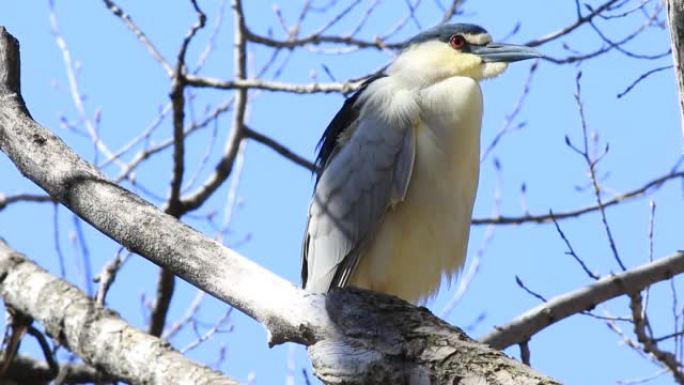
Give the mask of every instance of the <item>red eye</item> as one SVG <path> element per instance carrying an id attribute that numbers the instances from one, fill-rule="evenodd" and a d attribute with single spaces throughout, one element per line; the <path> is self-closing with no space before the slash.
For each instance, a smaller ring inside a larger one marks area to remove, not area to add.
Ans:
<path id="1" fill-rule="evenodd" d="M 466 40 L 464 36 L 459 34 L 455 34 L 457 35 L 452 35 L 449 39 L 449 43 L 452 48 L 457 49 L 462 49 L 466 44 Z"/>

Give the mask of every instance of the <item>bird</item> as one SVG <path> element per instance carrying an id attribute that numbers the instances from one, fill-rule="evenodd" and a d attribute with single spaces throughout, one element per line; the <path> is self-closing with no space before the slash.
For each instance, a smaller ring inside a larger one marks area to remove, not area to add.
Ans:
<path id="1" fill-rule="evenodd" d="M 477 24 L 449 23 L 425 30 L 407 41 L 384 72 L 369 77 L 345 102 L 326 128 L 320 141 L 315 164 L 317 171 L 302 248 L 301 276 L 303 288 L 309 292 L 326 293 L 333 289 L 351 286 L 392 295 L 415 304 L 423 303 L 436 294 L 444 277 L 453 278 L 463 266 L 467 248 L 472 211 L 479 179 L 480 137 L 483 109 L 483 97 L 479 82 L 502 74 L 511 62 L 542 57 L 538 51 L 523 45 L 494 43 L 489 33 Z"/>

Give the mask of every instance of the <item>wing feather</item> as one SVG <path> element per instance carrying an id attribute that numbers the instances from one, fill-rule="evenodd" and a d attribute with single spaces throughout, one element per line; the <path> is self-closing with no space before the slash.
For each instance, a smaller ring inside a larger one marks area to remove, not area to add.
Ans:
<path id="1" fill-rule="evenodd" d="M 366 242 L 380 223 L 384 214 L 390 207 L 403 199 L 408 188 L 415 155 L 415 133 L 410 119 L 397 119 L 393 125 L 388 124 L 385 116 L 375 109 L 363 109 L 356 121 L 348 123 L 355 125 L 354 132 L 344 144 L 331 151 L 335 156 L 328 159 L 316 185 L 309 211 L 309 219 L 304 241 L 302 275 L 304 287 L 313 292 L 327 292 L 330 288 L 344 286 L 353 272 Z"/>

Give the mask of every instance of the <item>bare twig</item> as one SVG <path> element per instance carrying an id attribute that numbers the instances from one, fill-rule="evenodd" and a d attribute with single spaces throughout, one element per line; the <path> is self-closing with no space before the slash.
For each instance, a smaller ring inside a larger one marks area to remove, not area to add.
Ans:
<path id="1" fill-rule="evenodd" d="M 639 291 L 635 291 L 629 295 L 630 301 L 630 308 L 632 312 L 632 317 L 634 321 L 634 331 L 638 340 L 642 345 L 644 350 L 648 353 L 652 355 L 671 372 L 678 384 L 684 384 L 684 374 L 680 369 L 680 365 L 673 353 L 664 351 L 658 347 L 657 342 L 647 333 L 648 321 L 643 310 L 642 298 Z"/>
<path id="2" fill-rule="evenodd" d="M 555 212 L 551 214 L 533 215 L 529 214 L 517 217 L 507 216 L 501 216 L 490 218 L 476 218 L 472 220 L 472 224 L 477 225 L 495 224 L 502 225 L 515 225 L 527 223 L 534 223 L 541 224 L 565 219 L 578 217 L 585 214 L 601 210 L 601 207 L 606 208 L 643 196 L 652 190 L 659 188 L 665 183 L 671 180 L 684 178 L 684 171 L 679 171 L 673 170 L 672 172 L 655 179 L 634 190 L 628 192 L 614 197 L 602 203 L 602 206 L 596 205 L 588 206 L 580 209 L 561 212 Z"/>
<path id="3" fill-rule="evenodd" d="M 244 137 L 244 128 L 248 97 L 247 89 L 237 89 L 235 99 L 235 107 L 231 132 L 222 158 L 217 165 L 213 174 L 198 191 L 193 194 L 182 201 L 182 207 L 185 212 L 195 209 L 203 204 L 223 182 L 227 179 L 231 172 L 239 147 L 240 142 Z M 247 75 L 246 28 L 241 0 L 233 0 L 232 5 L 235 22 L 234 62 L 235 70 L 235 79 L 245 80 Z"/>
<path id="4" fill-rule="evenodd" d="M 39 330 L 32 326 L 28 326 L 27 333 L 35 338 L 38 343 L 45 358 L 49 368 L 52 373 L 56 376 L 59 372 L 59 368 L 53 354 L 52 349 L 44 335 Z"/>
<path id="5" fill-rule="evenodd" d="M 588 126 L 584 110 L 584 105 L 581 98 L 581 71 L 576 75 L 576 89 L 575 98 L 579 113 L 583 137 L 583 148 L 579 149 L 571 144 L 570 140 L 566 136 L 566 143 L 583 157 L 587 165 L 593 188 L 596 204 L 599 209 L 604 230 L 610 246 L 613 257 L 623 271 L 626 271 L 626 267 L 623 262 L 619 254 L 611 228 L 608 223 L 602 196 L 602 189 L 599 183 L 596 171 L 596 167 L 602 156 L 606 154 L 608 150 L 607 144 L 603 155 L 597 157 L 590 155 Z"/>
<path id="6" fill-rule="evenodd" d="M 218 333 L 225 332 L 231 332 L 233 327 L 229 327 L 226 331 L 222 329 L 224 325 L 229 319 L 233 308 L 229 307 L 221 318 L 208 330 L 203 334 L 199 335 L 196 330 L 197 338 L 179 351 L 184 354 L 196 348 L 209 339 L 214 335 Z"/>
<path id="7" fill-rule="evenodd" d="M 641 75 L 634 81 L 623 91 L 617 94 L 617 98 L 622 98 L 628 93 L 638 84 L 643 80 L 655 73 L 663 71 L 672 68 L 672 64 L 667 66 L 657 67 L 646 72 Z"/>
<path id="8" fill-rule="evenodd" d="M 141 151 L 127 164 L 126 169 L 114 179 L 118 183 L 126 179 L 132 179 L 130 176 L 137 167 L 141 165 L 144 161 L 170 147 L 174 145 L 174 139 L 171 137 L 154 146 Z M 233 102 L 232 98 L 218 106 L 202 120 L 185 128 L 185 136 L 186 138 L 197 131 L 206 127 L 224 114 L 232 109 Z"/>
<path id="9" fill-rule="evenodd" d="M 313 172 L 317 171 L 314 163 L 305 158 L 300 156 L 293 152 L 285 146 L 279 143 L 273 139 L 267 136 L 255 131 L 246 125 L 244 128 L 244 133 L 245 137 L 256 141 L 272 149 L 284 157 L 290 160 L 296 164 Z"/>
<path id="10" fill-rule="evenodd" d="M 593 11 L 588 14 L 583 16 L 579 15 L 575 22 L 557 31 L 537 39 L 526 42 L 525 45 L 532 47 L 540 46 L 541 45 L 557 39 L 570 33 L 576 29 L 590 21 L 595 17 L 599 15 L 603 12 L 610 9 L 612 6 L 620 0 L 610 0 L 595 8 Z"/>
<path id="11" fill-rule="evenodd" d="M 232 89 L 240 90 L 255 89 L 279 92 L 286 92 L 299 94 L 322 93 L 348 93 L 355 90 L 362 83 L 357 81 L 351 82 L 347 82 L 299 84 L 286 83 L 256 79 L 245 79 L 236 78 L 232 80 L 224 80 L 193 75 L 187 75 L 187 79 L 188 85 L 195 87 L 206 87 L 231 90 Z"/>
<path id="12" fill-rule="evenodd" d="M 564 233 L 560 227 L 557 220 L 553 217 L 553 213 L 549 214 L 552 215 L 553 221 L 557 231 L 561 237 L 565 244 L 568 250 L 565 254 L 571 255 L 576 262 L 580 265 L 585 273 L 591 278 L 595 280 L 599 279 L 600 277 L 592 272 L 588 267 L 584 261 L 578 256 L 573 247 L 571 243 Z"/>
<path id="13" fill-rule="evenodd" d="M 487 158 L 497 145 L 504 135 L 515 130 L 520 129 L 525 126 L 521 124 L 519 125 L 513 126 L 513 122 L 521 111 L 527 96 L 528 96 L 532 80 L 540 62 L 537 59 L 531 66 L 523 87 L 521 94 L 518 98 L 516 104 L 513 109 L 505 118 L 501 127 L 495 136 L 486 148 L 480 158 L 481 164 Z"/>
<path id="14" fill-rule="evenodd" d="M 93 143 L 96 149 L 106 156 L 107 159 L 112 159 L 121 169 L 125 164 L 115 158 L 113 153 L 101 139 L 95 124 L 87 114 L 82 94 L 79 86 L 71 52 L 68 47 L 66 41 L 61 33 L 54 7 L 54 0 L 49 2 L 50 6 L 50 21 L 54 37 L 59 48 L 62 54 L 69 86 L 70 94 L 74 105 L 79 115 L 79 120 L 85 127 L 90 139 Z"/>
<path id="15" fill-rule="evenodd" d="M 47 362 L 38 361 L 33 358 L 25 356 L 16 356 L 5 374 L 4 381 L 14 384 L 46 384 L 50 383 L 71 384 L 102 383 L 107 383 L 115 381 L 111 376 L 107 376 L 89 366 L 81 364 L 65 364 L 57 366 L 57 375 Z M 61 383 L 56 381 L 61 379 Z"/>
<path id="16" fill-rule="evenodd" d="M 103 267 L 102 271 L 95 279 L 100 285 L 95 297 L 95 302 L 104 307 L 107 293 L 109 289 L 114 281 L 119 270 L 131 254 L 128 251 L 123 258 L 121 257 L 122 249 L 120 249 L 112 260 Z"/>
<path id="17" fill-rule="evenodd" d="M 0 211 L 7 207 L 9 205 L 14 203 L 23 202 L 42 202 L 40 203 L 49 202 L 55 202 L 50 196 L 46 195 L 24 194 L 19 194 L 7 196 L 0 194 Z"/>
<path id="18" fill-rule="evenodd" d="M 172 67 L 154 45 L 147 37 L 143 31 L 133 21 L 131 17 L 126 13 L 116 4 L 111 0 L 103 0 L 104 3 L 109 10 L 116 16 L 122 20 L 131 31 L 135 34 L 138 39 L 147 49 L 156 61 L 162 66 L 166 73 L 170 78 L 173 77 L 174 71 Z"/>
<path id="19" fill-rule="evenodd" d="M 528 339 L 533 335 L 552 324 L 571 316 L 592 308 L 598 304 L 619 296 L 638 291 L 657 282 L 666 280 L 673 276 L 684 272 L 684 252 L 679 252 L 671 256 L 663 258 L 622 273 L 602 278 L 587 286 L 551 299 L 547 302 L 528 311 L 506 325 L 497 328 L 492 332 L 480 340 L 497 349 L 503 349 L 509 346 L 520 343 Z"/>
<path id="20" fill-rule="evenodd" d="M 445 12 L 442 17 L 442 23 L 448 22 L 455 15 L 459 13 L 459 11 L 461 4 L 466 1 L 464 0 L 452 0 L 451 4 L 447 9 Z"/>
<path id="21" fill-rule="evenodd" d="M 200 290 L 197 290 L 195 297 L 191 303 L 183 317 L 179 320 L 175 322 L 166 330 L 164 332 L 162 336 L 164 339 L 169 340 L 175 336 L 178 332 L 194 318 L 199 310 L 206 293 Z"/>

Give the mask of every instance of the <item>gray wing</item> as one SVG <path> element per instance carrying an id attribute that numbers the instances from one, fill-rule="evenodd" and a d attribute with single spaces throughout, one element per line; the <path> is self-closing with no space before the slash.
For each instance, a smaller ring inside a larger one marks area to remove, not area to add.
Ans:
<path id="1" fill-rule="evenodd" d="M 344 287 L 358 262 L 359 253 L 364 243 L 373 233 L 385 212 L 394 204 L 404 199 L 409 184 L 415 156 L 415 135 L 412 122 L 404 122 L 401 127 L 389 127 L 383 119 L 372 112 L 365 111 L 355 123 L 355 129 L 350 139 L 336 151 L 334 157 L 328 162 L 317 183 L 309 210 L 309 219 L 303 249 L 303 281 L 305 289 L 315 292 L 327 292 L 331 287 Z"/>

